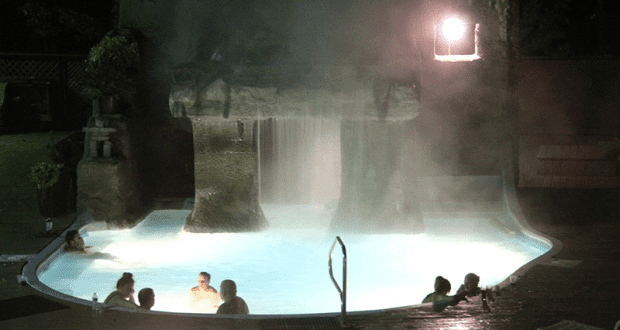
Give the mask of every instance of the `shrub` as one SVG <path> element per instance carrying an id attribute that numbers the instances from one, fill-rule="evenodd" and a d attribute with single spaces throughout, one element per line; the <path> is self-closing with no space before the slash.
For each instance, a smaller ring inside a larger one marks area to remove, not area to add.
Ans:
<path id="1" fill-rule="evenodd" d="M 38 189 L 40 190 L 52 187 L 58 180 L 60 176 L 61 170 L 64 166 L 63 164 L 56 164 L 43 162 L 31 167 L 30 177 L 33 182 L 37 184 Z"/>
<path id="2" fill-rule="evenodd" d="M 117 31 L 111 31 L 96 45 L 92 48 L 86 61 L 85 78 L 85 88 L 82 93 L 86 96 L 94 100 L 103 97 L 114 96 L 118 98 L 123 94 L 134 94 L 136 88 L 135 78 L 138 71 L 139 56 L 138 45 L 132 36 L 122 34 Z"/>

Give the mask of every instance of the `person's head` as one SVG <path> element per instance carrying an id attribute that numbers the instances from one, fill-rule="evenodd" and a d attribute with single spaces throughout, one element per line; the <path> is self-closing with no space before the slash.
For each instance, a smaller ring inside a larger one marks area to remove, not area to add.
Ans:
<path id="1" fill-rule="evenodd" d="M 198 278 L 198 285 L 201 289 L 206 290 L 207 290 L 210 284 L 210 281 L 211 277 L 209 273 L 205 272 L 200 272 Z"/>
<path id="2" fill-rule="evenodd" d="M 132 273 L 125 272 L 121 278 L 117 281 L 116 289 L 124 298 L 128 298 L 130 295 L 134 293 L 134 282 Z"/>
<path id="3" fill-rule="evenodd" d="M 220 296 L 224 302 L 230 301 L 231 300 L 235 297 L 237 292 L 236 283 L 231 280 L 227 279 L 223 281 L 222 280 L 220 287 L 220 293 L 219 291 Z"/>
<path id="4" fill-rule="evenodd" d="M 467 292 L 471 292 L 475 291 L 478 287 L 479 285 L 480 277 L 474 273 L 470 273 L 465 276 L 464 285 L 465 289 Z"/>
<path id="5" fill-rule="evenodd" d="M 153 289 L 149 288 L 144 288 L 139 291 L 138 295 L 138 299 L 140 304 L 140 307 L 147 310 L 151 310 L 155 303 L 155 295 Z"/>
<path id="6" fill-rule="evenodd" d="M 85 248 L 85 244 L 83 239 L 77 230 L 71 230 L 66 233 L 65 238 L 66 243 L 69 250 L 79 251 L 83 251 Z"/>
<path id="7" fill-rule="evenodd" d="M 434 286 L 435 292 L 436 293 L 440 294 L 444 294 L 444 295 L 450 292 L 451 288 L 451 283 L 446 279 L 441 276 L 437 276 L 439 277 L 436 277 Z"/>

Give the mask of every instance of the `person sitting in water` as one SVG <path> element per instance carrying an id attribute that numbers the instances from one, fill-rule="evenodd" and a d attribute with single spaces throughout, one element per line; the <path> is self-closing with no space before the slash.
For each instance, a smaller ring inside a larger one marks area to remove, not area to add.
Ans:
<path id="1" fill-rule="evenodd" d="M 132 273 L 124 272 L 122 276 L 117 282 L 116 286 L 116 290 L 108 295 L 104 302 L 105 304 L 109 304 L 115 306 L 123 307 L 131 309 L 135 311 L 139 311 L 140 307 L 135 302 L 134 295 L 134 284 L 135 284 Z"/>
<path id="2" fill-rule="evenodd" d="M 85 244 L 84 240 L 80 235 L 78 230 L 71 230 L 66 233 L 65 238 L 66 245 L 65 249 L 66 251 L 81 252 L 86 252 L 86 248 L 91 248 L 91 246 L 86 247 Z"/>
<path id="3" fill-rule="evenodd" d="M 78 230 L 69 230 L 65 235 L 65 243 L 66 241 L 65 251 L 74 253 L 81 254 L 86 257 L 93 258 L 114 260 L 118 262 L 118 258 L 108 253 L 103 253 L 98 251 L 94 251 L 94 248 L 91 246 L 86 246 L 83 238 L 80 234 Z"/>
<path id="4" fill-rule="evenodd" d="M 237 290 L 235 282 L 228 279 L 221 282 L 220 289 L 220 296 L 224 302 L 217 310 L 216 314 L 249 314 L 249 310 L 247 305 L 245 301 L 241 298 L 237 296 Z"/>
<path id="5" fill-rule="evenodd" d="M 200 272 L 198 278 L 198 285 L 190 289 L 189 293 L 190 299 L 190 306 L 193 312 L 203 312 L 211 313 L 215 312 L 218 306 L 219 302 L 219 298 L 217 290 L 213 287 L 210 284 L 211 275 L 206 272 Z"/>
<path id="6" fill-rule="evenodd" d="M 465 276 L 464 283 L 459 288 L 456 295 L 462 300 L 468 301 L 467 298 L 471 298 L 480 295 L 481 297 L 482 303 L 484 310 L 490 312 L 490 308 L 488 304 L 487 299 L 493 301 L 494 299 L 491 290 L 482 290 L 479 286 L 480 277 L 473 273 L 469 273 Z"/>
<path id="7" fill-rule="evenodd" d="M 449 281 L 441 276 L 437 276 L 435 280 L 434 287 L 435 291 L 429 294 L 423 299 L 422 303 L 433 303 L 433 311 L 440 312 L 449 306 L 453 306 L 457 305 L 461 298 L 454 296 L 450 296 L 446 295 L 451 291 L 451 285 Z"/>
<path id="8" fill-rule="evenodd" d="M 139 303 L 141 308 L 145 310 L 151 310 L 155 303 L 155 295 L 153 289 L 149 288 L 144 288 L 139 291 L 138 296 Z"/>

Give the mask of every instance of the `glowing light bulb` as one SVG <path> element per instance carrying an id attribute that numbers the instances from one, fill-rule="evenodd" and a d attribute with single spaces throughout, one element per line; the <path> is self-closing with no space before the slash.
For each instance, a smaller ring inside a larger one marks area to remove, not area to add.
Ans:
<path id="1" fill-rule="evenodd" d="M 442 27 L 442 33 L 447 40 L 451 42 L 456 41 L 463 37 L 465 30 L 465 24 L 461 20 L 454 18 L 448 18 L 443 22 Z"/>

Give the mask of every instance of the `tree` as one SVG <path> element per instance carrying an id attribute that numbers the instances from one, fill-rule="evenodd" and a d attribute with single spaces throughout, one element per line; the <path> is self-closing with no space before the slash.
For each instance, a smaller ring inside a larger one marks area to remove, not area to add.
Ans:
<path id="1" fill-rule="evenodd" d="M 0 40 L 0 51 L 7 52 L 69 53 L 86 53 L 95 44 L 99 41 L 104 34 L 115 26 L 117 20 L 118 6 L 118 0 L 113 0 L 90 2 L 74 0 L 13 0 L 3 4 L 3 9 L 0 15 L 0 29 L 11 33 L 2 33 Z"/>

